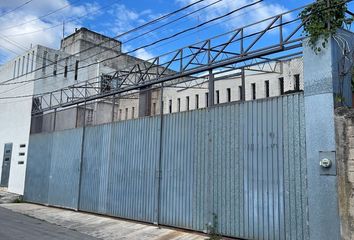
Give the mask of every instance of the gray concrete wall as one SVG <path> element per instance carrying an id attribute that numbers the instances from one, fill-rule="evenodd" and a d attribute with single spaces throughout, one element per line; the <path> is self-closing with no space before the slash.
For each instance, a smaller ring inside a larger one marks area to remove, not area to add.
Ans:
<path id="1" fill-rule="evenodd" d="M 337 161 L 338 183 L 339 209 L 341 222 L 341 236 L 343 240 L 350 240 L 354 239 L 354 109 L 341 108 L 336 110 L 335 120 L 336 130 L 336 140 L 337 148 L 336 146 Z"/>

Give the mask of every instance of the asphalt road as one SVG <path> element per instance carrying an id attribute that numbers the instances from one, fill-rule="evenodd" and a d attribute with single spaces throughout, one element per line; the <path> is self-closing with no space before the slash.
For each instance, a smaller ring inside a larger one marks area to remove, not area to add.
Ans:
<path id="1" fill-rule="evenodd" d="M 55 225 L 36 219 L 17 213 L 11 211 L 0 206 L 0 240 L 96 240 L 98 239 L 66 228 Z"/>

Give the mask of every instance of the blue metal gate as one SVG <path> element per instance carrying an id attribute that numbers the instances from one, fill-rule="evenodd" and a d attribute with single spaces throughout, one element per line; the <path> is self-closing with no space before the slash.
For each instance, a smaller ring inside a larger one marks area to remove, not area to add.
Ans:
<path id="1" fill-rule="evenodd" d="M 303 93 L 267 99 L 230 104 L 192 111 L 145 118 L 46 134 L 31 134 L 25 191 L 25 199 L 29 201 L 49 204 L 120 217 L 201 231 L 205 231 L 215 215 L 218 220 L 218 231 L 224 235 L 253 239 L 308 239 L 307 214 L 307 201 L 304 112 Z"/>

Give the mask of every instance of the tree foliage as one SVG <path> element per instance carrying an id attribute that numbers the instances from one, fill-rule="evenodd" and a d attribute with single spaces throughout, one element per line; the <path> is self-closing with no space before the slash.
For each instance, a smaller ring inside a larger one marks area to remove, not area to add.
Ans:
<path id="1" fill-rule="evenodd" d="M 305 25 L 303 31 L 305 35 L 309 37 L 309 44 L 312 49 L 317 53 L 321 52 L 321 48 L 325 48 L 327 43 L 330 36 L 335 34 L 337 29 L 343 27 L 344 24 L 351 24 L 353 20 L 352 18 L 347 18 L 345 13 L 347 9 L 347 5 L 345 0 L 317 0 L 315 3 L 305 8 L 299 15 Z M 322 41 L 319 45 L 319 39 L 322 39 Z"/>

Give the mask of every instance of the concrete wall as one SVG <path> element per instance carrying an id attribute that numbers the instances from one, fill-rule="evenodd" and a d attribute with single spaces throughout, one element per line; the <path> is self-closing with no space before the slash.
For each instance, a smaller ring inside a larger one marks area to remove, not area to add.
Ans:
<path id="1" fill-rule="evenodd" d="M 284 90 L 285 92 L 294 90 L 294 76 L 298 74 L 300 77 L 300 89 L 303 90 L 303 58 L 294 58 L 277 64 L 281 65 L 276 68 L 277 73 L 262 73 L 254 71 L 246 70 L 246 100 L 252 100 L 252 84 L 255 84 L 256 90 L 256 99 L 265 98 L 265 81 L 269 81 L 269 97 L 280 96 L 279 78 L 284 78 Z M 169 113 L 169 104 L 172 99 L 172 112 L 178 112 L 178 107 L 177 100 L 179 97 L 181 104 L 180 111 L 187 111 L 187 97 L 189 97 L 189 110 L 196 109 L 196 95 L 198 95 L 199 101 L 199 108 L 203 108 L 206 107 L 206 94 L 208 91 L 208 83 L 206 82 L 195 87 L 183 89 L 186 85 L 180 84 L 175 87 L 165 88 L 163 93 L 164 109 L 164 113 Z M 239 88 L 241 85 L 241 77 L 236 77 L 223 80 L 219 80 L 215 82 L 215 91 L 219 91 L 219 103 L 227 103 L 227 89 L 229 88 L 231 92 L 231 101 L 240 101 L 240 93 Z M 217 94 L 214 92 L 214 103 L 217 103 Z M 156 103 L 159 103 L 158 98 Z"/>
<path id="2" fill-rule="evenodd" d="M 336 139 L 337 147 L 336 151 L 337 155 L 338 185 L 339 206 L 341 221 L 341 235 L 343 240 L 350 240 L 354 239 L 354 109 L 341 108 L 336 110 L 335 125 L 336 123 Z"/>
<path id="3" fill-rule="evenodd" d="M 1 85 L 0 89 L 0 166 L 2 169 L 4 145 L 7 143 L 13 143 L 13 147 L 11 161 L 8 190 L 15 193 L 23 194 L 25 174 L 27 161 L 27 151 L 31 119 L 32 97 L 16 98 L 18 96 L 33 95 L 33 82 L 27 82 L 13 85 Z M 37 75 L 30 72 L 37 67 L 37 52 L 38 48 L 36 46 L 27 52 L 17 57 L 0 67 L 0 82 L 16 83 L 32 79 Z M 25 152 L 25 156 L 20 156 L 18 152 Z M 25 147 L 20 148 L 20 144 L 25 144 Z M 6 98 L 8 97 L 15 97 L 13 98 Z"/>

